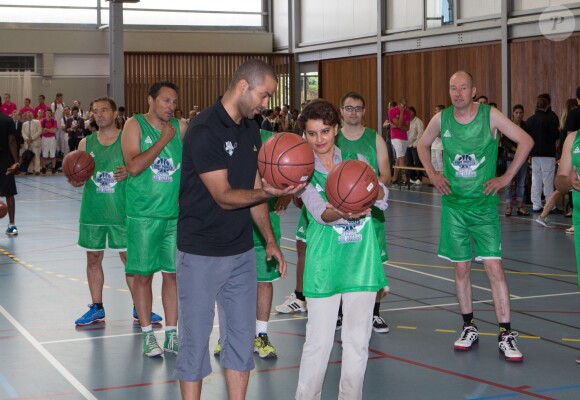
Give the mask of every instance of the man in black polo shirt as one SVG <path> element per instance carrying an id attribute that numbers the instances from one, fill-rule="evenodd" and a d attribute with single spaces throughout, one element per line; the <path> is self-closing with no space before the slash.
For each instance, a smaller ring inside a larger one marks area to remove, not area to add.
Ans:
<path id="1" fill-rule="evenodd" d="M 268 258 L 275 257 L 278 261 L 282 276 L 286 276 L 286 263 L 274 237 L 265 200 L 282 195 L 293 194 L 303 188 L 304 184 L 282 190 L 275 189 L 260 179 L 257 169 L 257 155 L 261 144 L 259 128 L 252 118 L 266 107 L 277 86 L 277 77 L 271 66 L 259 60 L 250 60 L 240 66 L 234 75 L 224 96 L 193 120 L 184 138 L 177 241 L 177 277 L 180 329 L 179 334 L 180 350 L 177 358 L 175 376 L 179 379 L 183 399 L 199 399 L 201 395 L 202 379 L 211 373 L 208 342 L 214 320 L 214 306 L 217 300 L 222 349 L 220 357 L 221 365 L 224 369 L 230 399 L 245 399 L 250 370 L 254 368 L 253 349 L 255 331 L 257 279 L 251 220 L 256 223 L 267 242 L 266 249 Z"/>

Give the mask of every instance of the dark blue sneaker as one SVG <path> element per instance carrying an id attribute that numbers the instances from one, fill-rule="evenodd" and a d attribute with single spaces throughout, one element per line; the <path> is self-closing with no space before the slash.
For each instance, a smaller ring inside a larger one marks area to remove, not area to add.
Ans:
<path id="1" fill-rule="evenodd" d="M 87 325 L 98 322 L 101 322 L 105 320 L 105 308 L 98 309 L 96 304 L 88 304 L 89 310 L 82 317 L 78 318 L 75 322 L 76 325 L 81 326 Z"/>
<path id="2" fill-rule="evenodd" d="M 154 324 L 160 324 L 163 320 L 163 318 L 159 315 L 153 312 L 151 314 L 151 323 Z M 139 322 L 138 315 L 135 306 L 133 308 L 133 314 L 134 322 Z"/>
<path id="3" fill-rule="evenodd" d="M 18 234 L 18 230 L 16 226 L 14 225 L 8 225 L 7 229 L 6 229 L 5 233 L 10 236 L 17 236 Z"/>

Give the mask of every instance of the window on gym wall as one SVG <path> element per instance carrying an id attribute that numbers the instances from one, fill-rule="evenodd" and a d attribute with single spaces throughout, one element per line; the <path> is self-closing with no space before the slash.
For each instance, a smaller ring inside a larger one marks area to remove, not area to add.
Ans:
<path id="1" fill-rule="evenodd" d="M 26 71 L 35 72 L 35 56 L 25 55 L 0 55 L 0 73 L 5 72 L 22 72 Z"/>
<path id="2" fill-rule="evenodd" d="M 440 27 L 446 25 L 452 25 L 454 21 L 453 6 L 453 0 L 426 0 L 426 27 L 431 28 Z"/>
<path id="3" fill-rule="evenodd" d="M 142 0 L 138 3 L 127 3 L 123 4 L 124 25 L 143 26 L 188 27 L 221 28 L 226 27 L 230 30 L 265 29 L 265 17 L 267 13 L 262 7 L 264 2 L 260 0 L 221 0 L 217 1 L 191 0 Z M 50 24 L 55 23 L 81 25 L 85 24 L 94 25 L 98 23 L 107 24 L 109 19 L 109 2 L 104 0 L 0 0 L 0 23 L 34 23 Z"/>
<path id="4" fill-rule="evenodd" d="M 318 72 L 309 72 L 305 73 L 301 73 L 300 77 L 301 91 L 301 97 L 300 102 L 301 104 L 309 100 L 315 99 L 319 97 L 319 90 L 318 83 L 319 81 Z"/>

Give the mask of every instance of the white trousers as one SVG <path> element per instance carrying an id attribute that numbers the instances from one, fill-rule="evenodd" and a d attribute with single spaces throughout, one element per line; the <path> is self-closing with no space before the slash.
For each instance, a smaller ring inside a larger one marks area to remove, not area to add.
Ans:
<path id="1" fill-rule="evenodd" d="M 542 195 L 542 184 L 543 186 L 543 191 L 546 202 L 554 190 L 555 160 L 553 157 L 532 157 L 532 175 L 531 198 L 534 210 L 538 210 L 542 208 L 541 193 Z"/>
<path id="2" fill-rule="evenodd" d="M 68 133 L 59 128 L 56 133 L 56 139 L 57 151 L 61 151 L 64 155 L 68 154 L 69 150 L 68 141 Z"/>
<path id="3" fill-rule="evenodd" d="M 317 400 L 321 398 L 322 388 L 331 351 L 333 347 L 338 310 L 342 298 L 343 322 L 341 334 L 342 344 L 342 353 L 341 376 L 339 387 L 339 400 L 362 400 L 363 383 L 368 359 L 368 347 L 372 329 L 372 321 L 373 307 L 377 292 L 352 292 L 321 298 L 307 298 L 308 310 L 308 321 L 306 327 L 306 339 L 303 349 L 299 373 L 298 385 L 296 395 L 296 400 Z"/>

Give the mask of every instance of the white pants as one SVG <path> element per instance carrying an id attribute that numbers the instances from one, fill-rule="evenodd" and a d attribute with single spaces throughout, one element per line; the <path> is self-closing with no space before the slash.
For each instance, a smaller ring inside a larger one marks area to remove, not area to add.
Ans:
<path id="1" fill-rule="evenodd" d="M 542 195 L 542 184 L 544 194 L 546 201 L 550 197 L 554 190 L 555 160 L 553 157 L 532 157 L 532 175 L 531 198 L 534 210 L 538 210 L 542 208 L 541 193 Z"/>
<path id="2" fill-rule="evenodd" d="M 368 359 L 368 347 L 372 329 L 372 320 L 373 308 L 377 292 L 352 292 L 321 298 L 307 298 L 308 308 L 308 321 L 306 327 L 306 340 L 304 346 L 300 365 L 298 385 L 296 395 L 296 400 L 317 400 L 321 398 L 322 387 L 333 345 L 338 311 L 342 298 L 343 322 L 341 334 L 342 344 L 342 353 L 341 376 L 339 388 L 339 400 L 362 400 L 363 383 Z"/>
<path id="3" fill-rule="evenodd" d="M 57 151 L 61 152 L 65 155 L 68 154 L 69 150 L 68 141 L 68 133 L 59 128 L 56 133 L 56 141 Z"/>

